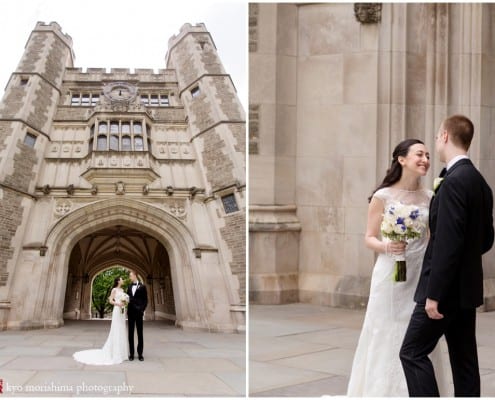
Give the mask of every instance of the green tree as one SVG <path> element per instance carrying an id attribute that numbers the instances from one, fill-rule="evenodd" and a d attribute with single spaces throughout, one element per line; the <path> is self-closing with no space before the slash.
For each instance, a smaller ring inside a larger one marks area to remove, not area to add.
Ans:
<path id="1" fill-rule="evenodd" d="M 123 267 L 117 266 L 116 267 L 103 271 L 94 278 L 92 286 L 92 310 L 97 312 L 100 318 L 104 318 L 105 314 L 111 311 L 113 306 L 108 301 L 114 282 L 115 278 L 120 277 L 124 278 L 124 291 L 129 281 L 128 277 L 129 271 Z"/>

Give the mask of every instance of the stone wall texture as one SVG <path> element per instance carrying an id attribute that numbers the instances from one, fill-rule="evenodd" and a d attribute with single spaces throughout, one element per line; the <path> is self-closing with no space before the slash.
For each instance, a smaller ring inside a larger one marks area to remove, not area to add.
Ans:
<path id="1" fill-rule="evenodd" d="M 18 228 L 22 221 L 23 211 L 23 207 L 21 206 L 22 196 L 10 190 L 3 190 L 2 200 L 0 202 L 0 224 L 1 228 L 0 241 L 0 286 L 4 286 L 7 284 L 8 276 L 7 265 L 14 253 L 14 248 L 12 240 L 16 233 Z"/>
<path id="2" fill-rule="evenodd" d="M 232 215 L 227 215 L 224 217 L 225 221 L 225 227 L 221 228 L 220 231 L 223 239 L 226 243 L 232 254 L 232 258 L 230 262 L 231 273 L 238 278 L 239 284 L 239 293 L 241 304 L 246 304 L 246 264 L 245 259 L 246 255 L 245 234 L 245 228 L 246 220 L 245 213 L 239 212 Z"/>

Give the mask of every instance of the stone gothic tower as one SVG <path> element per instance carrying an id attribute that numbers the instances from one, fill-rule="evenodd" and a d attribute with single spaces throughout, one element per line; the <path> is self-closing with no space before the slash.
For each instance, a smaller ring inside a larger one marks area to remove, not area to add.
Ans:
<path id="1" fill-rule="evenodd" d="M 109 71 L 101 68 L 73 68 L 72 41 L 55 22 L 48 25 L 38 23 L 30 38 L 19 67 L 10 80 L 0 110 L 0 329 L 24 329 L 62 326 L 64 319 L 88 319 L 95 315 L 91 304 L 92 282 L 99 273 L 116 266 L 135 270 L 148 289 L 149 300 L 144 319 L 174 321 L 175 326 L 228 332 L 243 331 L 245 324 L 245 118 L 230 77 L 224 70 L 211 38 L 204 25 L 184 25 L 178 36 L 171 38 L 166 70 L 113 68 Z"/>
<path id="2" fill-rule="evenodd" d="M 9 279 L 13 273 L 14 265 L 12 261 L 18 258 L 21 248 L 14 243 L 20 243 L 28 224 L 31 212 L 36 200 L 34 191 L 46 147 L 50 140 L 52 123 L 60 96 L 65 67 L 71 67 L 73 63 L 72 38 L 62 33 L 59 25 L 54 22 L 47 24 L 39 22 L 28 39 L 23 56 L 16 70 L 9 80 L 0 109 L 0 327 L 5 321 L 5 317 L 11 305 L 11 299 L 23 293 L 9 293 Z"/>
<path id="3" fill-rule="evenodd" d="M 180 97 L 188 114 L 192 142 L 200 160 L 204 182 L 208 195 L 208 204 L 219 233 L 218 244 L 225 249 L 233 273 L 238 279 L 239 287 L 244 288 L 245 284 L 244 275 L 245 261 L 244 231 L 245 221 L 244 214 L 229 215 L 223 211 L 222 202 L 228 204 L 234 199 L 244 205 L 244 194 L 246 185 L 245 168 L 245 116 L 241 105 L 236 95 L 236 90 L 230 77 L 225 71 L 212 38 L 203 24 L 191 25 L 185 24 L 178 35 L 169 39 L 169 51 L 167 55 L 167 67 L 176 70 Z M 241 292 L 242 301 L 245 302 L 245 293 Z"/>

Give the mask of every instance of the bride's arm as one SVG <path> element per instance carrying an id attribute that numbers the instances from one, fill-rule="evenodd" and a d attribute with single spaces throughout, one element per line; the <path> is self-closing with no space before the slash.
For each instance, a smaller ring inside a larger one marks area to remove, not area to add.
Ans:
<path id="1" fill-rule="evenodd" d="M 402 242 L 385 242 L 380 239 L 380 230 L 384 209 L 384 204 L 382 200 L 374 196 L 369 204 L 368 213 L 367 227 L 365 235 L 365 243 L 368 248 L 378 253 L 391 254 L 400 254 L 404 252 L 406 243 Z"/>
<path id="2" fill-rule="evenodd" d="M 113 305 L 121 306 L 121 303 L 116 301 L 115 298 L 115 296 L 117 292 L 115 288 L 113 288 L 109 297 L 109 303 Z"/>

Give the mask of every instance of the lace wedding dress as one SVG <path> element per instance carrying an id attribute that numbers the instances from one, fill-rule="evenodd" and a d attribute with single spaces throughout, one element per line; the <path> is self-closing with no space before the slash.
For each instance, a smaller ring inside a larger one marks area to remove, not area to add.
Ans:
<path id="1" fill-rule="evenodd" d="M 108 337 L 102 349 L 93 349 L 81 351 L 74 353 L 73 356 L 75 360 L 85 364 L 98 365 L 105 365 L 118 364 L 128 359 L 128 347 L 127 332 L 125 320 L 125 314 L 119 306 L 114 306 L 112 314 L 112 318 L 110 330 Z M 124 291 L 118 288 L 114 298 L 116 302 L 120 302 L 125 295 Z"/>
<path id="2" fill-rule="evenodd" d="M 428 240 L 428 219 L 429 205 L 433 192 L 425 190 L 408 191 L 392 188 L 384 188 L 376 192 L 373 196 L 383 201 L 385 210 L 392 204 L 399 203 L 418 206 L 421 220 L 426 227 L 419 238 L 408 243 L 406 250 L 407 277 L 405 282 L 395 282 L 393 278 L 394 259 L 384 254 L 378 256 L 372 274 L 370 292 L 365 318 L 353 362 L 347 395 L 354 397 L 409 397 L 405 377 L 399 357 L 399 352 L 415 303 L 413 299 L 420 274 L 422 263 Z M 447 358 L 441 354 L 440 346 L 437 347 L 430 357 L 432 359 L 439 388 L 442 395 L 446 395 L 448 380 L 446 373 L 449 364 Z"/>

